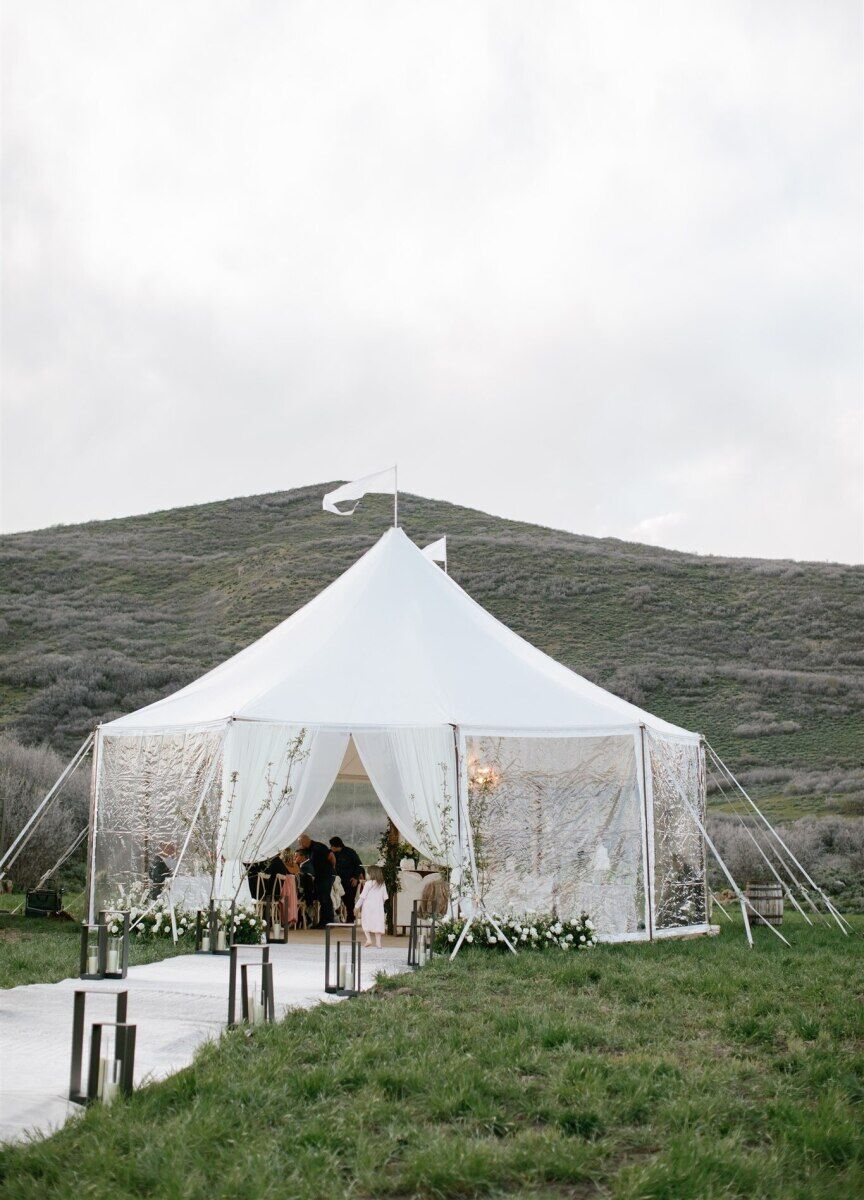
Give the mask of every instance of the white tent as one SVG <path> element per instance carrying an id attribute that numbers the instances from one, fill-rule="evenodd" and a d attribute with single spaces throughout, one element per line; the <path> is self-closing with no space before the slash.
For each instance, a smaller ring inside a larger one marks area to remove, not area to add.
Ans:
<path id="1" fill-rule="evenodd" d="M 171 696 L 100 727 L 96 742 L 90 870 L 91 904 L 108 902 L 118 884 L 146 880 L 152 855 L 168 846 L 181 861 L 176 870 L 212 876 L 212 893 L 220 898 L 234 887 L 243 863 L 275 853 L 296 838 L 320 809 L 346 761 L 359 758 L 385 810 L 403 834 L 423 855 L 450 868 L 457 889 L 470 871 L 488 906 L 498 911 L 554 910 L 566 918 L 587 911 L 605 936 L 638 938 L 707 927 L 704 849 L 698 822 L 704 812 L 705 774 L 699 735 L 676 727 L 595 686 L 531 646 L 484 610 L 397 529 L 391 529 L 343 575 L 305 606 L 251 646 Z"/>

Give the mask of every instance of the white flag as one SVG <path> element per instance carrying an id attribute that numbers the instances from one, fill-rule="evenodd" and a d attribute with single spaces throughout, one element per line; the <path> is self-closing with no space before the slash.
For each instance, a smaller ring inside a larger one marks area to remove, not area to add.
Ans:
<path id="1" fill-rule="evenodd" d="M 396 466 L 345 484 L 323 496 L 323 510 L 339 515 L 352 515 L 362 497 L 369 493 L 389 493 L 395 495 L 396 489 Z M 338 508 L 337 504 L 354 501 L 350 508 Z"/>
<path id="2" fill-rule="evenodd" d="M 446 572 L 447 568 L 447 540 L 446 535 L 422 549 L 422 553 L 433 562 L 442 563 Z"/>

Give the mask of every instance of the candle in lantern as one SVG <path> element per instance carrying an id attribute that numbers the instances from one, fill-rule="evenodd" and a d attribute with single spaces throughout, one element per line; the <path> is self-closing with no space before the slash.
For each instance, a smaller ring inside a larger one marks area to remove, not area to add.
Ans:
<path id="1" fill-rule="evenodd" d="M 111 1104 L 119 1089 L 119 1080 L 121 1064 L 119 1059 L 114 1058 L 100 1057 L 97 1093 L 97 1097 L 106 1105 Z"/>
<path id="2" fill-rule="evenodd" d="M 87 955 L 87 974 L 94 975 L 98 974 L 98 951 L 96 947 L 89 947 Z"/>
<path id="3" fill-rule="evenodd" d="M 346 989 L 347 981 L 347 964 L 343 963 L 340 963 L 339 970 L 339 989 L 344 991 Z"/>
<path id="4" fill-rule="evenodd" d="M 202 934 L 201 941 L 201 950 L 205 952 L 210 952 L 210 934 L 206 932 Z"/>
<path id="5" fill-rule="evenodd" d="M 224 951 L 227 947 L 225 929 L 220 929 L 217 934 L 217 951 Z"/>
<path id="6" fill-rule="evenodd" d="M 110 974 L 115 974 L 119 973 L 119 952 L 115 945 L 107 950 L 107 961 L 106 972 Z"/>

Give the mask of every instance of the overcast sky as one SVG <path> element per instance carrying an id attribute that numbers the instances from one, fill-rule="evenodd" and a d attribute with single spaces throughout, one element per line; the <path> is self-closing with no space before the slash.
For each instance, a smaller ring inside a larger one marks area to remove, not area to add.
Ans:
<path id="1" fill-rule="evenodd" d="M 228 2 L 4 0 L 2 530 L 8 531 L 138 512 L 361 475 L 397 462 L 405 489 L 563 528 L 712 553 L 862 560 L 862 213 L 861 18 L 859 1 L 563 2 L 232 0 Z"/>

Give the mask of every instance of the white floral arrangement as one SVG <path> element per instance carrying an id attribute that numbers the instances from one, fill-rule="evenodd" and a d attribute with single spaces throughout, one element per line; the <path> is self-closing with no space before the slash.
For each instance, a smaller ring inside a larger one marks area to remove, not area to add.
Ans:
<path id="1" fill-rule="evenodd" d="M 507 946 L 500 933 L 504 934 L 516 949 L 579 951 L 595 949 L 597 941 L 594 923 L 584 912 L 577 921 L 567 921 L 556 916 L 528 913 L 522 916 L 494 917 L 499 929 L 485 916 L 477 919 L 471 926 L 462 943 L 478 948 L 493 950 L 507 950 Z M 440 921 L 436 925 L 435 949 L 441 952 L 452 950 L 466 924 L 464 919 Z"/>
<path id="2" fill-rule="evenodd" d="M 106 923 L 109 937 L 121 936 L 123 929 L 122 911 L 130 912 L 131 937 L 138 940 L 173 939 L 174 933 L 168 899 L 161 896 L 153 902 L 150 895 L 150 884 L 137 883 L 126 887 L 120 886 L 110 905 L 111 911 Z M 237 904 L 235 908 L 233 922 L 233 942 L 241 944 L 259 944 L 265 931 L 265 922 L 251 905 Z M 195 938 L 197 911 L 175 907 L 174 918 L 178 940 Z M 222 905 L 216 908 L 216 927 L 228 933 L 231 922 L 231 905 Z"/>
<path id="3" fill-rule="evenodd" d="M 233 924 L 233 943 L 238 944 L 257 944 L 261 942 L 266 927 L 266 923 L 263 917 L 259 916 L 255 908 L 251 905 L 237 904 L 234 909 Z M 216 928 L 225 930 L 226 934 L 230 931 L 232 921 L 230 905 L 221 905 L 215 909 Z"/>

